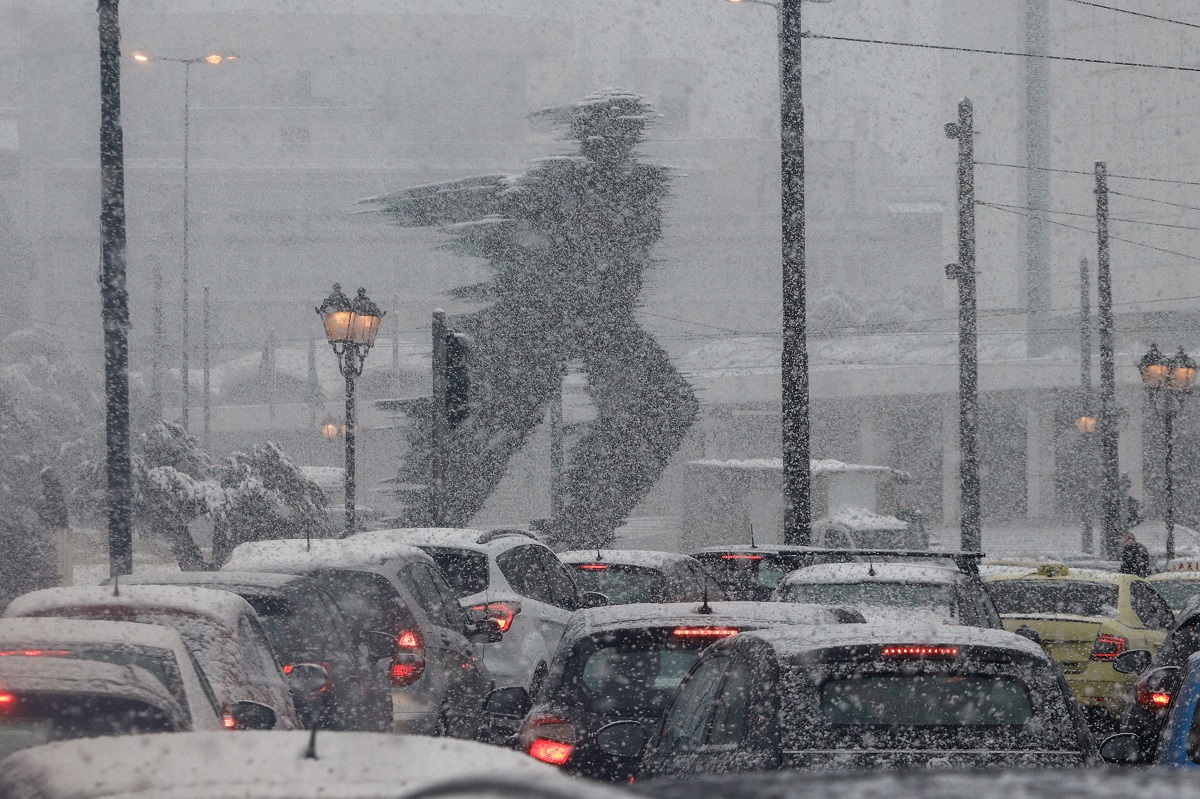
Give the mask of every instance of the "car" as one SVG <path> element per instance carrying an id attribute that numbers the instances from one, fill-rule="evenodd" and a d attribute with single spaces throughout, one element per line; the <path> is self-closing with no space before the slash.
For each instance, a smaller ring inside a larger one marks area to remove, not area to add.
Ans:
<path id="1" fill-rule="evenodd" d="M 706 594 L 711 601 L 724 600 L 724 594 L 695 558 L 683 554 L 645 550 L 611 550 L 592 549 L 558 552 L 559 560 L 573 570 L 574 580 L 582 591 L 602 594 L 613 604 L 656 602 L 699 602 Z"/>
<path id="2" fill-rule="evenodd" d="M 641 765 L 638 779 L 677 775 L 786 769 L 833 769 L 937 767 L 1077 767 L 1100 762 L 1094 739 L 1056 664 L 1037 644 L 1002 630 L 929 625 L 859 624 L 780 628 L 743 633 L 719 641 L 703 653 L 684 678 Z M 630 721 L 610 725 L 601 744 L 610 753 L 632 752 L 648 737 L 644 727 Z"/>
<path id="3" fill-rule="evenodd" d="M 466 618 L 431 558 L 419 549 L 403 544 L 346 539 L 305 541 L 300 539 L 243 543 L 235 548 L 221 571 L 286 573 L 309 576 L 331 597 L 361 642 L 381 632 L 394 641 L 388 673 L 392 705 L 392 729 L 396 732 L 475 738 L 491 734 L 481 705 L 495 683 L 487 664 L 474 653 L 473 640 L 493 640 L 500 635 L 495 624 L 479 625 Z"/>
<path id="4" fill-rule="evenodd" d="M 834 624 L 847 617 L 829 608 L 783 603 L 730 602 L 694 603 L 629 604 L 578 611 L 568 626 L 534 706 L 524 717 L 518 745 L 535 758 L 561 767 L 566 771 L 599 779 L 627 780 L 636 772 L 637 758 L 613 757 L 598 747 L 595 736 L 610 722 L 631 719 L 656 728 L 682 676 L 705 648 L 720 639 L 746 631 L 780 626 Z M 493 696 L 520 712 L 529 706 L 517 697 Z M 523 693 L 523 689 L 514 688 L 503 691 Z"/>
<path id="5" fill-rule="evenodd" d="M 607 604 L 605 596 L 583 592 L 577 587 L 570 569 L 561 563 L 553 551 L 530 533 L 518 530 L 481 530 L 446 528 L 416 528 L 363 532 L 346 540 L 401 543 L 417 546 L 432 557 L 463 608 L 476 619 L 494 618 L 503 632 L 502 640 L 480 644 L 479 655 L 486 662 L 499 687 L 521 687 L 534 696 L 545 677 L 551 659 L 572 613 L 584 607 Z"/>
<path id="6" fill-rule="evenodd" d="M 1050 563 L 1031 569 L 986 577 L 986 588 L 1008 631 L 1024 630 L 1042 644 L 1062 668 L 1077 699 L 1100 734 L 1114 730 L 1127 704 L 1134 678 L 1113 668 L 1114 659 L 1131 648 L 1156 652 L 1174 625 L 1174 615 L 1165 601 L 1154 590 L 1151 583 L 1133 575 L 1099 570 L 1070 568 L 1062 564 Z"/>
<path id="7" fill-rule="evenodd" d="M 1150 575 L 1147 579 L 1167 602 L 1176 614 L 1182 613 L 1190 603 L 1200 598 L 1200 561 L 1189 560 L 1174 560 L 1169 563 L 1166 571 Z"/>
<path id="8" fill-rule="evenodd" d="M 1161 714 L 1161 723 L 1134 731 L 1127 728 L 1102 742 L 1101 752 L 1107 761 L 1123 765 L 1155 763 L 1162 766 L 1179 769 L 1200 769 L 1200 651 L 1187 657 L 1181 666 L 1163 667 L 1174 674 L 1169 687 L 1153 686 L 1152 691 L 1165 690 Z"/>
<path id="9" fill-rule="evenodd" d="M 51 741 L 106 735 L 123 735 L 188 730 L 191 726 L 187 711 L 179 705 L 168 689 L 151 673 L 135 665 L 122 665 L 64 657 L 31 656 L 19 654 L 0 658 L 0 756 Z"/>
<path id="10" fill-rule="evenodd" d="M 6 608 L 4 618 L 45 617 L 122 621 L 161 625 L 177 630 L 206 675 L 220 703 L 225 727 L 298 729 L 302 726 L 283 674 L 252 607 L 242 599 L 228 592 L 188 586 L 135 586 L 76 586 L 43 589 L 18 596 Z"/>
<path id="11" fill-rule="evenodd" d="M 772 597 L 778 601 L 855 607 L 870 620 L 901 620 L 918 618 L 937 623 L 1001 629 L 1001 620 L 978 579 L 945 565 L 895 562 L 856 563 L 829 563 L 800 568 L 783 578 Z"/>
<path id="12" fill-rule="evenodd" d="M 915 550 L 828 548 L 789 545 L 735 546 L 710 547 L 692 554 L 718 583 L 729 600 L 768 601 L 784 576 L 798 569 L 815 565 L 853 562 L 876 563 L 897 561 L 939 563 L 952 566 L 973 579 L 978 579 L 981 554 L 968 552 Z"/>
<path id="13" fill-rule="evenodd" d="M 184 714 L 191 730 L 223 730 L 221 706 L 203 670 L 176 629 L 158 625 L 127 622 L 81 620 L 62 618 L 0 618 L 0 657 L 33 657 L 92 661 L 120 666 L 136 666 L 153 675 L 169 692 Z"/>
<path id="14" fill-rule="evenodd" d="M 0 795 L 8 799 L 242 799 L 252 797 L 300 799 L 395 799 L 399 797 L 474 796 L 539 797 L 543 799 L 617 799 L 628 794 L 600 784 L 584 784 L 522 754 L 474 742 L 378 733 L 277 731 L 271 732 L 185 732 L 128 739 L 102 738 L 51 743 L 17 752 L 0 762 Z"/>
<path id="15" fill-rule="evenodd" d="M 391 692 L 387 678 L 380 670 L 366 642 L 359 642 L 331 596 L 315 581 L 305 576 L 251 572 L 198 572 L 161 571 L 137 573 L 120 578 L 124 585 L 189 585 L 228 591 L 242 597 L 253 607 L 286 676 L 303 663 L 317 664 L 326 672 L 315 689 L 290 680 L 291 695 L 306 728 L 318 723 L 326 730 L 388 731 L 392 726 Z M 390 658 L 392 637 L 388 635 L 385 643 L 375 642 L 377 653 Z"/>

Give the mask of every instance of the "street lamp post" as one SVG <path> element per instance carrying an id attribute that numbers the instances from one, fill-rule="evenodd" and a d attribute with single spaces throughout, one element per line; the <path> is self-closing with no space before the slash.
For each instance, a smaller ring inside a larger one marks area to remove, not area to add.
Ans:
<path id="1" fill-rule="evenodd" d="M 380 322 L 384 314 L 366 295 L 365 289 L 359 287 L 356 299 L 352 303 L 341 290 L 340 285 L 335 283 L 331 294 L 315 311 L 321 316 L 326 335 L 338 360 L 340 371 L 346 381 L 344 433 L 345 441 L 345 510 L 346 522 L 345 535 L 350 536 L 355 530 L 355 443 L 356 429 L 354 397 L 355 381 L 362 373 L 366 358 L 375 341 Z"/>
<path id="2" fill-rule="evenodd" d="M 190 140 L 190 66 L 199 63 L 207 63 L 216 66 L 227 60 L 234 60 L 236 56 L 212 53 L 192 58 L 176 58 L 153 56 L 138 52 L 132 56 L 135 61 L 143 64 L 152 61 L 162 61 L 183 64 L 185 73 L 184 90 L 183 173 L 183 204 L 182 215 L 183 231 L 181 277 L 181 351 L 180 374 L 182 387 L 181 424 L 186 431 L 189 425 L 190 385 L 189 380 L 189 292 L 190 288 L 189 265 L 189 162 Z"/>
<path id="3" fill-rule="evenodd" d="M 1180 348 L 1177 354 L 1170 358 L 1165 358 L 1154 343 L 1137 365 L 1153 407 L 1162 420 L 1164 435 L 1165 497 L 1166 556 L 1169 561 L 1175 554 L 1172 457 L 1175 416 L 1182 411 L 1184 402 L 1197 378 L 1197 364 Z"/>

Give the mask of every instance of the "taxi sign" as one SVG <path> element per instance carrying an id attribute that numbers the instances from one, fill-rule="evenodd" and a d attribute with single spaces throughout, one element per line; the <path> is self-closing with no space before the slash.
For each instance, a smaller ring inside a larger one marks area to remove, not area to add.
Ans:
<path id="1" fill-rule="evenodd" d="M 1167 570 L 1175 572 L 1181 571 L 1192 572 L 1200 572 L 1200 560 L 1188 559 L 1176 559 L 1169 562 Z"/>
<path id="2" fill-rule="evenodd" d="M 1038 566 L 1037 571 L 1040 576 L 1051 577 L 1063 577 L 1069 575 L 1069 569 L 1065 564 L 1057 563 L 1047 563 Z"/>

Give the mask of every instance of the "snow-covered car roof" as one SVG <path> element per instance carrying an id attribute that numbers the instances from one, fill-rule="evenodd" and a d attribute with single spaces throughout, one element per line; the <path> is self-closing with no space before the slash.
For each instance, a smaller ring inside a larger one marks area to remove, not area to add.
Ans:
<path id="1" fill-rule="evenodd" d="M 893 516 L 877 514 L 864 508 L 848 507 L 840 510 L 824 520 L 817 520 L 814 524 L 824 523 L 844 526 L 850 530 L 865 531 L 894 531 L 899 532 L 907 530 L 909 524 Z"/>
<path id="2" fill-rule="evenodd" d="M 190 586 L 129 585 L 116 587 L 108 586 L 79 586 L 42 589 L 19 596 L 12 601 L 4 612 L 4 618 L 52 615 L 59 609 L 77 607 L 106 608 L 157 609 L 206 617 L 220 622 L 224 625 L 236 625 L 238 616 L 247 613 L 253 614 L 253 609 L 244 599 L 226 591 Z"/>
<path id="3" fill-rule="evenodd" d="M 1152 582 L 1171 581 L 1200 581 L 1200 572 L 1194 571 L 1166 571 L 1150 575 L 1146 579 Z"/>
<path id="4" fill-rule="evenodd" d="M 517 780 L 532 787 L 556 788 L 563 796 L 581 799 L 618 799 L 626 794 L 605 786 L 586 784 L 519 752 L 470 741 L 385 733 L 321 732 L 316 736 L 316 758 L 306 758 L 309 732 L 201 732 L 101 738 L 53 743 L 15 753 L 0 764 L 0 796 L 28 799 L 95 799 L 120 796 L 126 799 L 194 799 L 245 797 L 320 799 L 396 797 L 452 779 L 472 777 Z M 455 795 L 487 793 L 464 790 Z"/>
<path id="5" fill-rule="evenodd" d="M 540 539 L 535 535 L 526 531 L 514 529 L 497 529 L 487 530 L 468 528 L 398 528 L 357 533 L 345 540 L 378 543 L 401 543 L 418 546 L 450 547 L 472 549 L 483 551 L 493 542 L 500 540 L 524 539 L 541 543 Z"/>
<path id="6" fill-rule="evenodd" d="M 246 571 L 192 572 L 167 571 L 147 571 L 121 577 L 121 585 L 190 585 L 198 587 L 207 587 L 218 590 L 227 590 L 232 587 L 247 587 L 277 590 L 285 588 L 289 585 L 307 579 L 302 575 L 282 573 Z"/>
<path id="7" fill-rule="evenodd" d="M 574 550 L 558 553 L 559 560 L 566 564 L 599 563 L 638 566 L 661 569 L 696 562 L 695 558 L 683 554 L 652 550 L 622 550 L 604 549 L 599 551 L 592 549 L 590 550 Z"/>
<path id="8" fill-rule="evenodd" d="M 836 646 L 863 646 L 897 644 L 969 646 L 1005 648 L 1022 652 L 1049 661 L 1049 655 L 1038 645 L 1021 636 L 1006 631 L 972 627 L 913 623 L 903 624 L 869 622 L 865 624 L 827 625 L 802 629 L 776 628 L 754 631 L 742 635 L 761 637 L 783 656 L 799 655 Z"/>
<path id="9" fill-rule="evenodd" d="M 1094 569 L 1068 567 L 1066 573 L 1060 574 L 1050 574 L 1042 573 L 1035 569 L 1026 569 L 1022 571 L 989 574 L 984 581 L 989 582 L 1007 580 L 1030 580 L 1061 581 L 1065 580 L 1100 583 L 1107 583 L 1117 585 L 1131 580 L 1142 579 L 1130 574 Z"/>
<path id="10" fill-rule="evenodd" d="M 64 647 L 73 644 L 114 644 L 149 647 L 176 651 L 185 648 L 183 640 L 175 629 L 163 626 L 122 621 L 84 620 L 54 617 L 23 617 L 19 618 L 0 618 L 0 651 L 19 647 Z"/>
<path id="11" fill-rule="evenodd" d="M 172 718 L 177 728 L 187 727 L 187 717 L 167 688 L 147 670 L 136 666 L 42 655 L 37 657 L 13 656 L 0 658 L 0 683 L 5 691 L 17 694 L 30 693 L 46 693 L 116 697 L 140 701 L 163 710 Z M 0 796 L 8 796 L 0 791 Z"/>
<path id="12" fill-rule="evenodd" d="M 962 573 L 950 567 L 926 564 L 886 562 L 876 563 L 854 562 L 844 563 L 820 564 L 796 569 L 784 577 L 780 584 L 836 584 L 874 582 L 887 583 L 922 583 L 953 584 L 963 579 Z"/>
<path id="13" fill-rule="evenodd" d="M 302 538 L 242 543 L 234 549 L 221 572 L 255 571 L 291 574 L 305 574 L 319 569 L 340 568 L 348 569 L 378 566 L 393 560 L 425 559 L 424 553 L 410 545 L 384 541 L 342 540 L 320 539 L 307 542 Z"/>
<path id="14" fill-rule="evenodd" d="M 837 619 L 829 607 L 799 603 L 737 601 L 710 602 L 711 614 L 700 613 L 701 603 L 640 603 L 599 607 L 578 611 L 571 617 L 563 637 L 564 641 L 611 630 L 653 627 L 744 625 L 803 625 L 838 624 Z"/>

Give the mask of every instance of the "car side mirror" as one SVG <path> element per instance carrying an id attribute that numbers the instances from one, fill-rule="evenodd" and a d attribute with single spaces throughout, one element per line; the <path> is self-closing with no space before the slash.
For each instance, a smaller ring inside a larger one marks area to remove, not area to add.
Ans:
<path id="1" fill-rule="evenodd" d="M 465 633 L 468 640 L 473 643 L 499 643 L 503 638 L 499 620 L 490 617 L 468 621 Z"/>
<path id="2" fill-rule="evenodd" d="M 1142 649 L 1124 651 L 1112 661 L 1112 668 L 1119 673 L 1136 675 L 1144 672 L 1150 667 L 1153 657 L 1150 651 Z"/>
<path id="3" fill-rule="evenodd" d="M 649 738 L 649 733 L 646 727 L 637 721 L 627 720 L 622 720 L 607 724 L 600 728 L 595 735 L 596 746 L 606 753 L 617 757 L 628 758 L 635 758 L 640 756 Z"/>
<path id="4" fill-rule="evenodd" d="M 372 660 L 392 659 L 398 651 L 398 642 L 395 636 L 380 631 L 367 631 L 364 636 L 369 656 Z"/>
<path id="5" fill-rule="evenodd" d="M 487 696 L 484 703 L 484 709 L 488 714 L 502 718 L 513 719 L 523 719 L 530 709 L 532 705 L 528 692 L 522 687 L 509 687 L 492 690 Z"/>
<path id="6" fill-rule="evenodd" d="M 1140 762 L 1142 758 L 1142 751 L 1139 736 L 1133 733 L 1121 733 L 1111 736 L 1104 740 L 1100 748 L 1101 757 L 1108 763 L 1123 765 L 1131 765 Z"/>
<path id="7" fill-rule="evenodd" d="M 1016 635 L 1021 636 L 1040 646 L 1043 644 L 1043 639 L 1036 629 L 1028 625 L 1023 625 L 1014 631 Z"/>
<path id="8" fill-rule="evenodd" d="M 277 715 L 275 710 L 268 705 L 248 700 L 238 700 L 228 706 L 224 715 L 224 723 L 227 728 L 237 730 L 273 730 L 277 723 Z"/>
<path id="9" fill-rule="evenodd" d="M 289 664 L 283 668 L 289 689 L 295 693 L 306 694 L 316 694 L 329 685 L 330 677 L 328 669 L 324 666 L 317 663 L 304 662 L 295 664 Z"/>
<path id="10" fill-rule="evenodd" d="M 612 604 L 608 596 L 600 592 L 588 591 L 581 594 L 580 601 L 580 609 L 584 609 L 591 608 L 608 606 Z"/>

